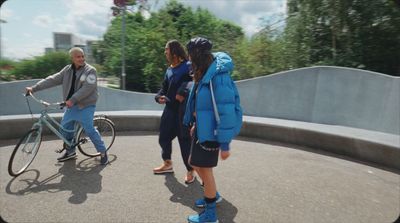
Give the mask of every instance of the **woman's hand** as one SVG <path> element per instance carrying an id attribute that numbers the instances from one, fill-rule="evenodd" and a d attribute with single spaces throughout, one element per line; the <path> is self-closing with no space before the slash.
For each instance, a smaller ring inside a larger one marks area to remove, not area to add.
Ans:
<path id="1" fill-rule="evenodd" d="M 183 102 L 185 98 L 181 95 L 177 94 L 176 93 L 176 98 L 175 99 L 181 103 Z"/>
<path id="2" fill-rule="evenodd" d="M 168 101 L 167 100 L 165 96 L 160 96 L 158 100 L 158 103 L 160 104 L 164 104 Z"/>
<path id="3" fill-rule="evenodd" d="M 229 151 L 225 151 L 221 150 L 220 155 L 220 156 L 222 160 L 226 160 L 230 155 L 230 151 L 228 150 Z"/>

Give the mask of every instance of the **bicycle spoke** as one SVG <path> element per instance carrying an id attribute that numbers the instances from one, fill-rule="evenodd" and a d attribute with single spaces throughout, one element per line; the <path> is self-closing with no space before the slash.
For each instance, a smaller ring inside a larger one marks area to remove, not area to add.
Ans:
<path id="1" fill-rule="evenodd" d="M 94 121 L 94 126 L 95 128 L 99 133 L 104 143 L 107 150 L 110 148 L 114 141 L 115 137 L 115 130 L 114 125 L 110 120 L 103 118 L 95 118 Z M 83 130 L 79 133 L 79 139 L 80 143 L 78 147 L 81 152 L 85 155 L 90 156 L 95 156 L 99 155 L 94 145 L 90 139 L 85 133 Z"/>
<path id="2" fill-rule="evenodd" d="M 20 141 L 15 148 L 10 159 L 9 166 L 9 174 L 13 176 L 19 175 L 21 173 L 29 166 L 35 157 L 38 151 L 41 141 L 41 133 L 38 129 L 33 129 L 28 132 Z"/>

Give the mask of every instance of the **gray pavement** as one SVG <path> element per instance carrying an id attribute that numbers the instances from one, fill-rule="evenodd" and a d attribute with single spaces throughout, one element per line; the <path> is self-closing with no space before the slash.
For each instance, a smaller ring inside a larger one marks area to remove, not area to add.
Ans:
<path id="1" fill-rule="evenodd" d="M 17 140 L 0 140 L 0 215 L 10 222 L 186 222 L 186 216 L 202 210 L 193 206 L 194 200 L 202 196 L 202 189 L 198 181 L 188 186 L 184 184 L 183 179 L 185 172 L 180 156 L 178 145 L 174 142 L 173 155 L 175 174 L 157 176 L 152 174 L 152 168 L 161 163 L 160 152 L 156 133 L 146 132 L 127 132 L 119 134 L 110 152 L 111 164 L 105 167 L 98 165 L 98 160 L 79 155 L 77 160 L 60 163 L 54 161 L 60 155 L 52 152 L 60 146 L 60 141 L 51 139 L 44 141 L 38 155 L 27 172 L 16 178 L 10 177 L 7 172 L 8 159 Z M 215 171 L 218 189 L 224 199 L 217 208 L 220 222 L 275 222 L 279 223 L 340 222 L 362 223 L 393 222 L 400 214 L 400 174 L 395 172 L 314 150 L 273 142 L 239 138 L 232 143 L 232 156 L 226 161 L 221 161 Z"/>

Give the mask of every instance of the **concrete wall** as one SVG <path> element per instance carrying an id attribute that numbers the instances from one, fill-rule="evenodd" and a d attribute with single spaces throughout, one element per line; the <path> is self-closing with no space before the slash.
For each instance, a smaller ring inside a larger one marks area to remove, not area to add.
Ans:
<path id="1" fill-rule="evenodd" d="M 329 67 L 321 66 L 288 71 L 266 76 L 237 82 L 241 98 L 241 103 L 246 115 L 308 122 L 333 125 L 340 125 L 400 135 L 400 78 L 362 70 L 338 67 Z M 150 94 L 116 90 L 99 87 L 100 98 L 97 107 L 98 111 L 150 110 L 162 110 L 163 106 L 156 104 L 154 100 L 154 94 Z M 25 87 L 34 84 L 35 80 L 4 83 L 0 83 L 0 115 L 30 114 L 25 99 L 22 95 Z M 38 97 L 52 102 L 61 100 L 61 90 L 58 87 L 38 92 Z M 32 101 L 33 112 L 37 113 L 41 108 Z"/>
<path id="2" fill-rule="evenodd" d="M 113 111 L 136 110 L 162 110 L 164 107 L 156 103 L 154 99 L 154 94 L 118 90 L 102 87 L 98 87 L 99 95 L 100 95 L 96 110 L 99 111 Z M 0 115 L 10 115 L 29 114 L 29 110 L 27 104 L 26 99 L 23 95 L 26 86 L 30 86 L 39 81 L 37 80 L 27 80 L 25 81 L 19 81 L 0 83 L 0 102 L 2 106 L 0 106 Z M 62 99 L 61 87 L 58 86 L 53 88 L 48 89 L 35 93 L 37 97 L 46 101 L 53 102 L 61 101 Z M 38 113 L 41 109 L 41 105 L 30 99 L 29 100 L 33 113 Z M 53 111 L 57 113 L 61 111 Z"/>
<path id="3" fill-rule="evenodd" d="M 346 126 L 395 134 L 400 134 L 400 78 L 362 70 L 338 67 L 327 67 L 323 66 L 299 69 L 262 77 L 240 81 L 238 84 L 245 115 L 294 120 L 315 123 Z"/>

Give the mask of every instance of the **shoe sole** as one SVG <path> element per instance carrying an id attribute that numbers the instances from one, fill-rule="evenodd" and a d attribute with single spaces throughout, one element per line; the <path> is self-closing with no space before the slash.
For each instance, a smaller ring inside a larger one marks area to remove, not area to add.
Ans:
<path id="1" fill-rule="evenodd" d="M 222 197 L 221 196 L 216 200 L 216 204 L 220 203 L 222 201 Z M 206 206 L 204 205 L 197 205 L 195 204 L 196 207 L 203 208 Z"/>
<path id="2" fill-rule="evenodd" d="M 157 171 L 153 171 L 154 174 L 159 174 L 170 173 L 174 173 L 173 169 L 167 169 L 169 170 Z"/>
<path id="3" fill-rule="evenodd" d="M 75 156 L 65 157 L 67 158 L 58 159 L 59 162 L 63 162 L 69 160 L 78 158 L 77 157 L 77 155 L 73 155 Z"/>

